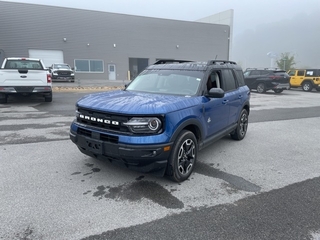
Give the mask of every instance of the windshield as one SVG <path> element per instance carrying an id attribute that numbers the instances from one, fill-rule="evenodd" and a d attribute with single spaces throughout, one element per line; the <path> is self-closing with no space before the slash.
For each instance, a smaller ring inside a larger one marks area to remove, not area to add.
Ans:
<path id="1" fill-rule="evenodd" d="M 185 95 L 196 95 L 201 80 L 203 76 L 203 72 L 199 71 L 175 70 L 145 70 L 133 80 L 133 82 L 128 86 L 126 90 L 136 91 L 140 91 L 154 93 L 170 94 Z"/>
<path id="2" fill-rule="evenodd" d="M 57 69 L 68 69 L 71 67 L 69 65 L 65 64 L 54 64 L 54 68 Z"/>

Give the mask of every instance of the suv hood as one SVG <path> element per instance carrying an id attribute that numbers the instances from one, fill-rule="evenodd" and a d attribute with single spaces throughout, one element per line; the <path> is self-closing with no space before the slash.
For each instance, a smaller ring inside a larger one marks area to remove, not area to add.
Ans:
<path id="1" fill-rule="evenodd" d="M 199 97 L 189 97 L 172 95 L 154 94 L 119 90 L 117 91 L 106 92 L 87 95 L 82 98 L 77 102 L 77 106 L 85 108 L 89 108 L 92 110 L 94 109 L 103 112 L 110 112 L 126 114 L 162 114 L 172 112 L 197 105 L 198 105 L 201 100 Z"/>

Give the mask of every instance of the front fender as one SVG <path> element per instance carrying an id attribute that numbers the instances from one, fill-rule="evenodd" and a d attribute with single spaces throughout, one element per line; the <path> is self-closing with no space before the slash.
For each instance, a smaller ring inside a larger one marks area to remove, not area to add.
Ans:
<path id="1" fill-rule="evenodd" d="M 203 126 L 199 120 L 195 118 L 191 118 L 193 119 L 188 119 L 181 123 L 177 128 L 172 135 L 170 139 L 170 142 L 174 142 L 179 134 L 183 129 L 188 129 L 194 133 L 197 139 L 201 140 L 204 135 L 204 131 Z"/>

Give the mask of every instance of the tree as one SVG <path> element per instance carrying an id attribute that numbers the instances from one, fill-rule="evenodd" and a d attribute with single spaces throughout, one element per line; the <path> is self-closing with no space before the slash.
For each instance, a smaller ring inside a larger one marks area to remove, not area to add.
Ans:
<path id="1" fill-rule="evenodd" d="M 295 62 L 294 55 L 290 55 L 290 53 L 288 52 L 284 52 L 286 53 L 281 53 L 281 57 L 280 59 L 276 61 L 278 68 L 282 69 L 286 71 L 288 71 L 290 69 L 294 68 Z"/>

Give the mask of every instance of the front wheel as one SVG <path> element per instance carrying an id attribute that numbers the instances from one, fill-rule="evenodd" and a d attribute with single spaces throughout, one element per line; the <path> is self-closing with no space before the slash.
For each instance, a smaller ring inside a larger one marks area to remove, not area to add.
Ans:
<path id="1" fill-rule="evenodd" d="M 179 135 L 174 143 L 172 152 L 168 163 L 167 170 L 166 174 L 173 180 L 177 182 L 182 182 L 189 178 L 194 168 L 196 162 L 198 150 L 198 146 L 196 137 L 191 131 L 183 130 Z"/>
<path id="2" fill-rule="evenodd" d="M 248 125 L 248 111 L 246 109 L 242 109 L 237 125 L 237 127 L 234 132 L 233 132 L 230 134 L 232 138 L 232 139 L 237 140 L 242 140 L 245 136 L 247 131 Z"/>
<path id="3" fill-rule="evenodd" d="M 307 81 L 308 82 L 304 82 L 302 85 L 303 92 L 304 91 L 308 92 L 312 91 L 313 86 L 312 86 L 311 82 Z"/>
<path id="4" fill-rule="evenodd" d="M 260 93 L 265 93 L 266 92 L 266 88 L 264 83 L 259 83 L 257 86 L 257 92 Z"/>

